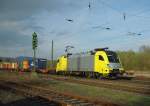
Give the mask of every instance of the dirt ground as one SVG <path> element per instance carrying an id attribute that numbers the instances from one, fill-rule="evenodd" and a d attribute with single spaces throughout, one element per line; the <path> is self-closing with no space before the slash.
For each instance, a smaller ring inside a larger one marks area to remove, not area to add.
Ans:
<path id="1" fill-rule="evenodd" d="M 150 78 L 150 71 L 141 71 L 135 70 L 137 71 L 133 70 L 126 71 L 129 73 L 133 73 L 133 76 L 137 77 L 141 76 L 142 77 L 146 77 Z"/>

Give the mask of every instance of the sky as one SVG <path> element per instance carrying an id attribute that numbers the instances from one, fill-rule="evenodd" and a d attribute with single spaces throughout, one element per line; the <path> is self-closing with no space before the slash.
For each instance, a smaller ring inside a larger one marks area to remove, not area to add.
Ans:
<path id="1" fill-rule="evenodd" d="M 32 56 L 33 52 L 32 47 L 32 33 L 36 32 L 38 37 L 38 41 L 37 56 L 50 59 L 51 55 L 51 41 L 54 40 L 54 59 L 61 55 L 65 53 L 65 47 L 68 45 L 75 46 L 70 52 L 76 53 L 77 52 L 92 50 L 96 48 L 108 47 L 112 50 L 119 50 L 124 51 L 129 50 L 133 50 L 137 51 L 141 45 L 150 45 L 150 0 L 87 0 L 0 0 L 0 56 L 14 57 L 19 56 Z M 68 18 L 74 21 L 67 21 Z"/>

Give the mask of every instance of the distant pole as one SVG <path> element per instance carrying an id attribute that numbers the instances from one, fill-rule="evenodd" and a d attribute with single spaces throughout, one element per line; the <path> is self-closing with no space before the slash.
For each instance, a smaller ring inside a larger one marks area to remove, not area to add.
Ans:
<path id="1" fill-rule="evenodd" d="M 35 68 L 36 60 L 36 50 L 34 48 L 34 56 L 33 60 L 34 64 L 34 73 L 36 70 L 36 66 Z"/>
<path id="2" fill-rule="evenodd" d="M 53 55 L 54 49 L 53 51 L 54 47 L 53 48 L 54 44 L 53 40 L 52 40 L 51 53 L 51 64 L 52 62 L 51 66 L 53 69 Z"/>

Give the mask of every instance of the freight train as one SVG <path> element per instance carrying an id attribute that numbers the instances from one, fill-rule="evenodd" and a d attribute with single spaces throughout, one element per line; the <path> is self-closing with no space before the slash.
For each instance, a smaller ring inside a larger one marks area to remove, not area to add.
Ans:
<path id="1" fill-rule="evenodd" d="M 14 58 L 0 57 L 0 70 L 10 70 L 25 71 L 32 71 L 33 69 L 34 64 L 33 63 L 33 59 L 32 57 L 28 57 L 21 56 Z M 36 58 L 35 67 L 36 65 L 36 70 L 37 72 L 46 73 L 48 72 L 47 67 L 47 59 L 40 58 Z"/>
<path id="2" fill-rule="evenodd" d="M 16 70 L 18 67 L 17 60 L 16 62 L 15 58 L 8 58 L 0 57 L 0 70 L 10 70 L 8 71 L 12 70 Z"/>
<path id="3" fill-rule="evenodd" d="M 69 54 L 60 56 L 57 61 L 53 62 L 54 63 L 52 67 L 51 61 L 46 60 L 48 59 L 36 58 L 36 64 L 35 62 L 36 70 L 37 72 L 44 73 L 53 73 L 67 75 L 76 75 L 84 77 L 96 77 L 94 78 L 107 77 L 122 76 L 125 72 L 124 68 L 123 68 L 120 60 L 116 52 L 108 50 L 108 48 L 99 48 L 91 51 L 73 54 Z M 33 66 L 34 66 L 32 57 L 28 57 L 20 56 L 21 57 L 11 58 L 1 58 L 0 56 L 0 69 L 3 70 L 10 70 L 25 71 L 29 71 L 29 72 L 33 70 Z"/>
<path id="4" fill-rule="evenodd" d="M 71 54 L 63 55 L 60 57 L 59 57 L 56 68 L 56 73 L 59 74 L 74 75 L 78 75 L 86 77 L 97 77 L 95 78 L 104 77 L 114 77 L 121 75 L 125 72 L 123 68 L 120 60 L 116 52 L 108 50 L 108 48 L 100 48 L 96 49 L 93 49 L 95 50 L 84 53 Z"/>

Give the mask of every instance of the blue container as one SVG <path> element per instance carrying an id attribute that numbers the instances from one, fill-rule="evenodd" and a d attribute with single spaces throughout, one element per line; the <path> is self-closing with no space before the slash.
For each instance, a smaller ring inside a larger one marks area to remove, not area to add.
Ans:
<path id="1" fill-rule="evenodd" d="M 47 59 L 38 58 L 37 61 L 38 61 L 37 64 L 37 69 L 46 69 L 47 67 Z"/>

